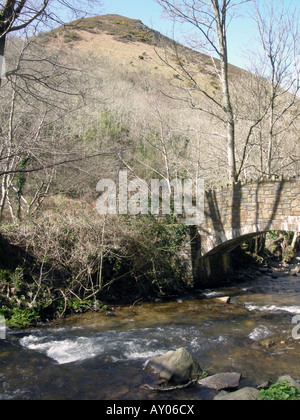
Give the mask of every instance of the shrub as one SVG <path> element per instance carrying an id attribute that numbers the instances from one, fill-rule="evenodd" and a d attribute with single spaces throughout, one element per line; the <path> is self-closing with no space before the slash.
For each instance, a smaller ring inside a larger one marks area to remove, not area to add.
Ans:
<path id="1" fill-rule="evenodd" d="M 73 31 L 66 31 L 68 32 L 64 33 L 64 41 L 67 43 L 69 43 L 78 41 L 82 40 L 82 37 L 77 33 Z"/>
<path id="2" fill-rule="evenodd" d="M 135 217 L 99 217 L 94 206 L 57 196 L 35 220 L 24 221 L 18 225 L 2 227 L 2 234 L 14 248 L 23 250 L 19 265 L 0 271 L 0 309 L 5 317 L 8 317 L 12 326 L 25 327 L 38 321 L 44 321 L 67 314 L 100 309 L 104 306 L 103 300 L 110 301 L 118 300 L 123 303 L 132 302 L 141 297 L 154 296 L 158 293 L 173 293 L 183 289 L 184 269 L 178 255 L 186 234 L 186 225 L 176 225 L 173 217 L 158 219 L 152 216 Z"/>
<path id="3" fill-rule="evenodd" d="M 291 400 L 300 400 L 300 392 L 297 388 L 292 386 L 289 382 L 285 381 L 281 382 L 279 382 L 272 385 L 269 389 L 260 391 L 260 396 L 259 400 L 264 401 L 275 401 L 286 400 L 284 401 Z"/>

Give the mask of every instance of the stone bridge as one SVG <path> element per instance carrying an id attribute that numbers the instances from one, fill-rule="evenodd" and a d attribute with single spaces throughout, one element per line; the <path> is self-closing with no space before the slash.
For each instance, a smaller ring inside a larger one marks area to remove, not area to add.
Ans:
<path id="1" fill-rule="evenodd" d="M 262 232 L 279 231 L 300 232 L 300 178 L 270 180 L 266 179 L 258 182 L 238 183 L 212 191 L 207 191 L 205 195 L 205 221 L 201 226 L 191 227 L 191 252 L 194 283 L 203 286 L 213 286 L 219 283 L 219 278 L 227 274 L 231 270 L 230 253 L 233 249 L 250 239 L 259 236 Z"/>

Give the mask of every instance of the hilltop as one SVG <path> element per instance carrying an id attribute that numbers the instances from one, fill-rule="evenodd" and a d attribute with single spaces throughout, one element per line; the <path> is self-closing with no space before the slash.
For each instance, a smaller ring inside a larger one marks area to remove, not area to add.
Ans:
<path id="1" fill-rule="evenodd" d="M 58 37 L 63 36 L 65 43 L 79 42 L 83 33 L 93 34 L 93 36 L 97 36 L 105 34 L 111 36 L 116 41 L 124 43 L 138 43 L 147 44 L 153 46 L 160 46 L 173 44 L 174 41 L 158 32 L 148 27 L 140 20 L 133 19 L 118 15 L 109 14 L 107 15 L 85 18 L 73 21 L 44 34 L 45 37 L 55 38 Z"/>
<path id="2" fill-rule="evenodd" d="M 121 64 L 132 65 L 132 61 L 152 59 L 162 70 L 162 61 L 158 56 L 165 58 L 168 53 L 171 66 L 178 66 L 180 59 L 182 59 L 184 64 L 188 64 L 192 72 L 204 75 L 206 77 L 215 79 L 215 69 L 212 64 L 211 57 L 205 54 L 187 47 L 163 35 L 159 32 L 148 27 L 140 20 L 133 19 L 118 15 L 105 15 L 81 19 L 69 23 L 43 35 L 47 41 L 59 40 L 70 48 L 101 53 L 105 56 L 109 57 L 117 61 L 120 61 L 125 58 L 130 58 L 130 61 Z M 230 69 L 231 73 L 237 76 L 247 72 L 231 64 Z M 218 67 L 217 58 L 215 62 Z M 137 52 L 138 56 L 134 53 Z"/>
<path id="3" fill-rule="evenodd" d="M 164 41 L 171 41 L 156 31 L 151 29 L 145 25 L 144 25 L 142 21 L 133 19 L 118 15 L 103 15 L 105 16 L 100 16 L 82 19 L 72 22 L 64 27 L 65 29 L 86 31 L 93 34 L 97 34 L 103 32 L 114 37 L 116 40 L 124 42 L 139 42 L 151 45 L 157 45 Z"/>
<path id="4" fill-rule="evenodd" d="M 80 54 L 83 60 L 89 63 L 98 75 L 102 74 L 105 78 L 109 73 L 113 73 L 116 79 L 126 79 L 134 83 L 136 90 L 140 86 L 151 85 L 151 89 L 172 96 L 176 89 L 193 90 L 193 97 L 202 103 L 206 103 L 206 98 L 198 94 L 194 86 L 193 80 L 211 95 L 218 97 L 221 90 L 220 82 L 217 72 L 220 63 L 216 58 L 213 64 L 211 57 L 205 54 L 187 47 L 146 26 L 142 21 L 118 15 L 104 15 L 73 21 L 50 32 L 44 33 L 41 37 L 47 46 L 64 51 L 72 56 Z M 233 78 L 243 77 L 246 72 L 234 66 L 230 66 L 230 72 Z M 191 80 L 184 76 L 185 70 L 189 72 Z M 105 66 L 104 75 L 99 69 Z"/>

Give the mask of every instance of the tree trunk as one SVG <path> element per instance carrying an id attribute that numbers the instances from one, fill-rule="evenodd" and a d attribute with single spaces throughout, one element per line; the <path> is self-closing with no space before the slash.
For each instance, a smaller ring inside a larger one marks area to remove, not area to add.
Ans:
<path id="1" fill-rule="evenodd" d="M 0 28 L 0 56 L 3 56 L 4 57 L 5 50 L 6 36 L 2 35 L 4 36 L 1 36 L 1 26 Z"/>
<path id="2" fill-rule="evenodd" d="M 225 101 L 226 105 L 225 105 L 227 121 L 227 144 L 228 160 L 229 180 L 232 182 L 238 182 L 238 177 L 236 164 L 235 147 L 235 127 L 234 118 L 229 95 L 229 91 L 226 90 L 225 97 Z"/>
<path id="3" fill-rule="evenodd" d="M 275 100 L 276 96 L 275 87 L 275 69 L 273 68 L 272 82 L 271 91 L 271 104 L 269 122 L 269 138 L 267 160 L 267 174 L 270 178 L 272 174 L 272 164 L 273 154 L 274 132 L 274 124 Z"/>
<path id="4" fill-rule="evenodd" d="M 228 162 L 229 182 L 237 182 L 239 177 L 237 172 L 235 148 L 235 125 L 233 108 L 232 106 L 230 92 L 228 70 L 228 51 L 226 31 L 226 20 L 227 10 L 225 4 L 221 12 L 218 2 L 217 1 L 214 7 L 214 12 L 216 17 L 218 37 L 220 57 L 221 74 L 220 76 L 222 87 L 223 105 L 226 118 L 226 126 L 227 146 Z"/>
<path id="5" fill-rule="evenodd" d="M 232 106 L 230 98 L 230 92 L 228 80 L 228 70 L 227 53 L 228 52 L 224 51 L 224 59 L 221 63 L 221 77 L 224 109 L 226 116 L 226 126 L 227 144 L 228 162 L 229 180 L 232 182 L 238 182 L 238 177 L 236 164 L 235 145 L 235 126 L 234 115 Z"/>

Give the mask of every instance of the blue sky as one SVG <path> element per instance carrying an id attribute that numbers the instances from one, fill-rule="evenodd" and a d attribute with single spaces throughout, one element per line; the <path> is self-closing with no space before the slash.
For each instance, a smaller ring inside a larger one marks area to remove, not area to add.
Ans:
<path id="1" fill-rule="evenodd" d="M 131 18 L 143 20 L 143 23 L 152 28 L 159 31 L 165 35 L 172 37 L 172 30 L 173 26 L 171 22 L 163 18 L 162 13 L 162 8 L 153 0 L 102 0 L 103 8 L 103 14 L 119 14 Z M 249 44 L 254 42 L 255 34 L 256 30 L 252 20 L 247 15 L 243 15 L 231 23 L 229 34 L 229 59 L 231 63 L 240 67 L 247 68 L 247 60 L 245 57 L 245 50 Z M 299 0 L 281 0 L 284 2 L 299 7 Z M 178 38 L 177 34 L 176 32 L 176 38 Z"/>

